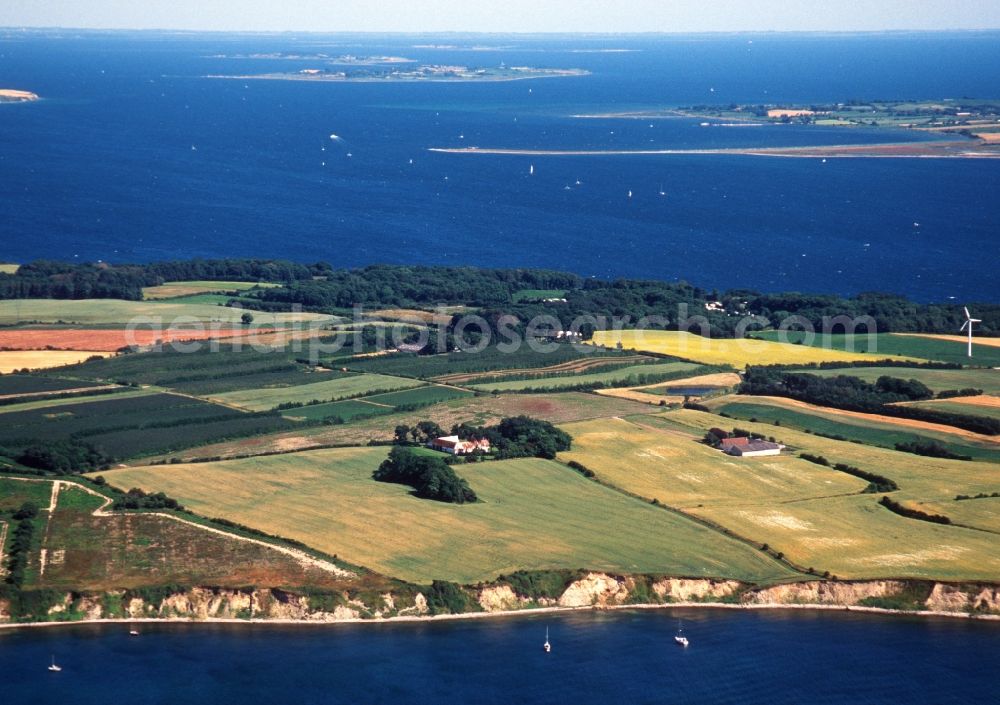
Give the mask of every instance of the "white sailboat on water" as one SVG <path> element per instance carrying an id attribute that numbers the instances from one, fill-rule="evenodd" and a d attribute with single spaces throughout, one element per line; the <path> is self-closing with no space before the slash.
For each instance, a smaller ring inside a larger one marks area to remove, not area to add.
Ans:
<path id="1" fill-rule="evenodd" d="M 52 658 L 51 665 L 48 666 L 48 670 L 54 672 L 58 672 L 62 670 L 62 667 L 57 665 L 53 654 Z"/>
<path id="2" fill-rule="evenodd" d="M 546 636 L 545 641 L 543 645 L 543 650 L 547 653 L 551 652 L 551 645 L 549 639 L 549 631 L 546 627 Z"/>
<path id="3" fill-rule="evenodd" d="M 683 631 L 682 624 L 679 622 L 677 634 L 674 637 L 675 643 L 683 647 L 687 647 L 689 643 L 688 639 L 683 635 Z"/>

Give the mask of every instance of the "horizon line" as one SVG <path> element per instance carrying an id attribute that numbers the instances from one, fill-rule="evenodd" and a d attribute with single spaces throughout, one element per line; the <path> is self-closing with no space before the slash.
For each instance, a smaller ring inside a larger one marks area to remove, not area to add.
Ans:
<path id="1" fill-rule="evenodd" d="M 500 31 L 478 30 L 414 30 L 282 29 L 199 29 L 172 27 L 95 27 L 44 25 L 0 25 L 0 32 L 34 32 L 57 31 L 96 32 L 132 32 L 198 34 L 236 34 L 259 35 L 294 34 L 324 35 L 428 36 L 463 35 L 525 37 L 554 37 L 558 36 L 599 37 L 630 37 L 763 34 L 768 35 L 852 35 L 885 34 L 1000 33 L 1000 26 L 981 28 L 894 28 L 872 29 L 756 29 L 664 31 L 650 30 L 620 31 L 616 32 L 580 30 L 574 31 Z"/>

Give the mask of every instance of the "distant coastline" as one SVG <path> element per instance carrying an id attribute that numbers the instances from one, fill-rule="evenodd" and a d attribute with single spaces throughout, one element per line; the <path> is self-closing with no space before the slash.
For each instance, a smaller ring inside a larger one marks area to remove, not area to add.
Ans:
<path id="1" fill-rule="evenodd" d="M 955 141 L 871 144 L 863 145 L 804 146 L 796 147 L 696 149 L 650 149 L 570 150 L 518 149 L 475 147 L 452 148 L 432 147 L 427 150 L 434 153 L 531 156 L 634 156 L 677 155 L 722 155 L 803 158 L 933 158 L 991 159 L 1000 158 L 1000 151 L 995 144 L 974 143 L 967 140 Z"/>

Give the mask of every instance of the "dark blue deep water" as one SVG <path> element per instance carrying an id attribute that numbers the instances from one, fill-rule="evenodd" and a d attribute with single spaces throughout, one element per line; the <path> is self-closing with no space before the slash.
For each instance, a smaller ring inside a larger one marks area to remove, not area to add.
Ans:
<path id="1" fill-rule="evenodd" d="M 0 633 L 0 692 L 8 703 L 136 704 L 169 703 L 254 703 L 391 704 L 428 703 L 573 703 L 577 705 L 621 703 L 802 704 L 974 704 L 996 702 L 996 655 L 1000 642 L 1000 627 L 995 623 L 802 611 L 757 611 L 673 610 L 481 620 L 428 624 L 285 627 L 276 626 L 142 625 L 142 637 L 128 637 L 124 625 L 85 626 Z M 679 617 L 692 644 L 685 650 L 671 640 Z M 546 655 L 540 647 L 548 625 L 554 650 Z M 60 674 L 45 670 L 53 653 L 64 669 Z"/>
<path id="2" fill-rule="evenodd" d="M 548 267 L 601 277 L 684 278 L 702 286 L 840 292 L 890 290 L 924 300 L 997 300 L 997 226 L 1000 221 L 1000 160 L 819 160 L 726 156 L 537 157 L 433 154 L 431 146 L 555 148 L 684 148 L 798 145 L 921 139 L 916 134 L 776 126 L 751 129 L 702 128 L 696 120 L 579 120 L 573 114 L 703 103 L 832 101 L 886 98 L 1000 98 L 1000 33 L 827 36 L 745 35 L 624 38 L 384 37 L 301 35 L 40 34 L 0 32 L 0 86 L 33 90 L 45 98 L 39 103 L 0 106 L 0 259 L 23 261 L 41 257 L 141 261 L 185 257 L 261 256 L 353 266 L 376 262 Z M 480 84 L 323 84 L 206 79 L 205 74 L 299 70 L 317 62 L 210 58 L 214 55 L 278 51 L 400 55 L 431 63 L 587 68 L 589 77 Z M 441 43 L 505 48 L 461 51 L 413 47 Z M 628 53 L 592 53 L 594 48 L 625 48 Z"/>

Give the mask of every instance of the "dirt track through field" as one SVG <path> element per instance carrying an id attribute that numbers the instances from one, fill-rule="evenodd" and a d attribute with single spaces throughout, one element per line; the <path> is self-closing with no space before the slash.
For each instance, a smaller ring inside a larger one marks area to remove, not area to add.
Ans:
<path id="1" fill-rule="evenodd" d="M 305 568 L 315 568 L 345 578 L 358 577 L 355 573 L 313 556 L 304 551 L 264 541 L 243 536 L 190 521 L 165 512 L 130 512 L 130 514 L 137 515 L 163 517 L 189 526 L 233 540 L 274 550 L 290 557 Z M 107 507 L 113 503 L 111 499 L 79 483 L 62 480 L 37 480 L 26 478 L 8 478 L 15 480 L 30 482 L 53 482 L 51 505 L 45 510 L 49 512 L 49 521 L 57 506 L 58 496 L 62 485 L 79 489 L 102 500 L 102 505 L 93 511 L 92 516 L 104 518 L 116 516 L 120 513 L 106 511 Z M 43 575 L 47 553 L 45 546 L 48 538 L 48 530 L 49 522 L 47 521 L 41 549 L 39 576 Z"/>

